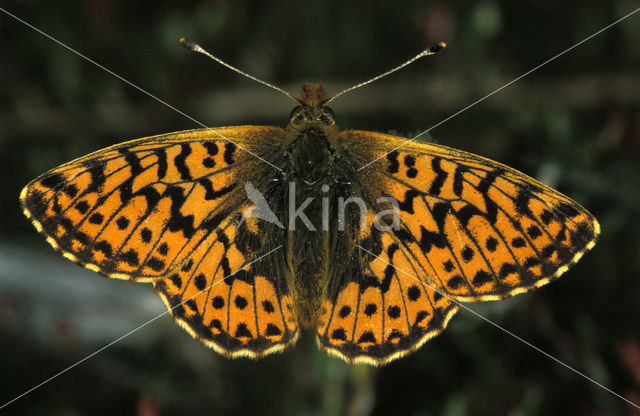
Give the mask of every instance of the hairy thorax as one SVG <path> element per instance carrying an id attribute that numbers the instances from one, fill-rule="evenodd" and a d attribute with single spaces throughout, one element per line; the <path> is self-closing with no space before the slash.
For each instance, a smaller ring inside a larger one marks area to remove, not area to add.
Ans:
<path id="1" fill-rule="evenodd" d="M 291 114 L 290 122 L 286 129 L 289 142 L 287 153 L 288 162 L 287 168 L 290 181 L 289 192 L 295 192 L 295 207 L 305 207 L 300 216 L 290 215 L 288 222 L 287 255 L 290 271 L 287 283 L 297 305 L 299 322 L 302 326 L 307 327 L 314 325 L 321 310 L 320 303 L 327 291 L 328 264 L 331 250 L 330 245 L 330 234 L 335 228 L 334 217 L 323 218 L 323 198 L 325 204 L 330 203 L 341 178 L 334 171 L 334 164 L 338 155 L 334 146 L 338 131 L 335 125 L 333 112 L 323 105 L 321 94 L 314 96 L 303 96 L 304 104 L 295 108 Z M 318 91 L 311 88 L 310 94 Z"/>

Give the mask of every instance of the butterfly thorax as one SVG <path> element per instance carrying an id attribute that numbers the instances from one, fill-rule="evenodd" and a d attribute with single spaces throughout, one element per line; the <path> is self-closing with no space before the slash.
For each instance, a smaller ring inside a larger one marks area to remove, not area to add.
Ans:
<path id="1" fill-rule="evenodd" d="M 292 272 L 288 284 L 297 305 L 298 319 L 303 327 L 314 326 L 321 308 L 320 300 L 324 298 L 327 290 L 328 263 L 330 254 L 328 230 L 322 227 L 321 200 L 329 197 L 328 191 L 336 181 L 332 171 L 337 154 L 334 145 L 338 132 L 334 119 L 333 111 L 324 105 L 324 87 L 320 84 L 303 84 L 303 96 L 299 99 L 300 105 L 292 110 L 289 124 L 286 130 L 289 141 L 287 153 L 289 177 L 295 185 L 295 201 L 300 206 L 308 198 L 312 199 L 304 213 L 314 227 L 309 226 L 298 218 L 294 227 L 289 226 L 287 251 Z"/>
<path id="2" fill-rule="evenodd" d="M 303 94 L 299 101 L 301 105 L 294 108 L 291 113 L 287 132 L 291 141 L 287 150 L 287 154 L 292 172 L 296 178 L 301 180 L 303 184 L 310 185 L 314 184 L 328 174 L 336 156 L 336 152 L 331 142 L 339 132 L 335 124 L 333 111 L 328 107 L 324 106 L 324 87 L 320 84 L 313 85 L 307 83 L 303 84 Z"/>

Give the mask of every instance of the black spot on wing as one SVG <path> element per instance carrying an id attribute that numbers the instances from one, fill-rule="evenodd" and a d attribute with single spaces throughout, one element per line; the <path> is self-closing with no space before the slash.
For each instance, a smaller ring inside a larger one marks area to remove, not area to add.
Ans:
<path id="1" fill-rule="evenodd" d="M 113 251 L 111 244 L 106 241 L 102 240 L 95 244 L 94 248 L 98 251 L 102 252 L 105 256 L 105 257 L 109 257 L 112 255 Z"/>
<path id="2" fill-rule="evenodd" d="M 444 229 L 446 217 L 448 214 L 453 212 L 450 204 L 442 202 L 437 202 L 439 203 L 434 204 L 432 208 L 432 212 L 433 218 L 437 225 L 440 230 Z"/>
<path id="3" fill-rule="evenodd" d="M 594 236 L 594 232 L 592 227 L 588 224 L 584 222 L 578 224 L 577 230 L 571 232 L 571 244 L 578 250 L 582 250 L 589 242 L 593 240 Z"/>
<path id="4" fill-rule="evenodd" d="M 429 189 L 428 193 L 432 195 L 438 196 L 439 195 L 448 175 L 448 173 L 442 169 L 441 164 L 441 158 L 437 157 L 434 157 L 431 164 L 433 169 L 436 174 L 436 178 L 433 181 Z"/>
<path id="5" fill-rule="evenodd" d="M 269 323 L 267 326 L 265 333 L 266 336 L 277 336 L 282 334 L 282 331 L 278 327 L 273 324 Z"/>
<path id="6" fill-rule="evenodd" d="M 455 170 L 454 175 L 453 190 L 455 194 L 459 197 L 461 196 L 463 188 L 463 174 L 468 170 L 465 166 L 461 165 L 458 165 Z"/>
<path id="7" fill-rule="evenodd" d="M 492 236 L 486 239 L 485 245 L 488 251 L 493 252 L 497 249 L 498 244 L 498 240 L 497 240 Z"/>
<path id="8" fill-rule="evenodd" d="M 201 291 L 205 289 L 206 285 L 206 279 L 205 274 L 201 273 L 196 276 L 194 280 L 194 284 L 197 290 Z"/>
<path id="9" fill-rule="evenodd" d="M 89 218 L 89 223 L 93 224 L 98 225 L 102 223 L 104 219 L 103 215 L 99 213 L 93 213 Z"/>
<path id="10" fill-rule="evenodd" d="M 347 339 L 345 330 L 342 328 L 338 328 L 332 332 L 331 337 L 333 339 L 345 341 Z"/>
<path id="11" fill-rule="evenodd" d="M 132 249 L 130 249 L 130 250 L 124 253 L 120 254 L 120 259 L 128 264 L 132 266 L 138 266 L 139 262 L 138 253 Z"/>
<path id="12" fill-rule="evenodd" d="M 237 147 L 234 143 L 229 142 L 225 144 L 224 161 L 229 165 L 233 164 L 234 162 L 234 158 L 233 160 L 234 153 Z"/>
<path id="13" fill-rule="evenodd" d="M 178 274 L 177 273 L 170 276 L 170 279 L 175 286 L 177 287 L 181 287 L 182 283 L 182 280 Z"/>
<path id="14" fill-rule="evenodd" d="M 483 270 L 479 270 L 474 276 L 473 280 L 472 281 L 473 285 L 477 287 L 492 281 L 492 279 L 491 275 L 487 272 Z"/>
<path id="15" fill-rule="evenodd" d="M 70 184 L 63 189 L 64 194 L 65 193 L 72 198 L 73 198 L 77 195 L 78 191 L 78 189 L 74 184 Z"/>
<path id="16" fill-rule="evenodd" d="M 157 173 L 159 180 L 162 180 L 166 175 L 167 170 L 168 168 L 167 157 L 166 152 L 162 149 L 155 149 L 154 152 L 157 158 L 158 169 Z"/>
<path id="17" fill-rule="evenodd" d="M 174 159 L 174 163 L 177 169 L 181 176 L 182 180 L 187 181 L 193 180 L 191 174 L 186 164 L 186 158 L 190 155 L 192 150 L 190 145 L 186 143 L 181 145 L 181 151 Z"/>
<path id="18" fill-rule="evenodd" d="M 416 177 L 418 173 L 417 169 L 415 169 L 415 157 L 411 155 L 407 155 L 404 159 L 404 162 L 407 167 L 406 176 L 410 178 L 414 178 Z"/>
<path id="19" fill-rule="evenodd" d="M 376 313 L 377 311 L 377 305 L 372 303 L 370 303 L 366 305 L 364 311 L 365 315 L 369 316 L 370 317 Z"/>
<path id="20" fill-rule="evenodd" d="M 141 230 L 140 235 L 143 242 L 148 243 L 150 242 L 152 237 L 152 233 L 150 229 L 146 227 L 145 227 Z"/>
<path id="21" fill-rule="evenodd" d="M 117 226 L 120 230 L 124 230 L 129 226 L 130 222 L 126 217 L 122 216 L 121 216 L 116 220 L 116 224 Z"/>
<path id="22" fill-rule="evenodd" d="M 418 243 L 420 248 L 424 253 L 428 253 L 431 249 L 433 245 L 434 246 L 441 249 L 447 247 L 447 240 L 446 235 L 438 232 L 434 232 L 427 230 L 422 226 L 420 227 L 421 235 L 419 243 Z"/>
<path id="23" fill-rule="evenodd" d="M 340 309 L 339 314 L 340 318 L 345 318 L 350 315 L 351 311 L 351 309 L 348 305 L 345 305 Z"/>
<path id="24" fill-rule="evenodd" d="M 511 244 L 514 248 L 521 248 L 526 246 L 526 243 L 524 239 L 520 237 L 515 237 L 517 238 L 512 239 Z"/>
<path id="25" fill-rule="evenodd" d="M 452 277 L 447 281 L 447 286 L 452 289 L 454 290 L 458 288 L 464 284 L 464 280 L 461 276 L 457 275 Z"/>
<path id="26" fill-rule="evenodd" d="M 245 309 L 247 307 L 248 303 L 248 301 L 243 297 L 239 295 L 237 295 L 234 300 L 234 302 L 237 308 L 241 310 Z"/>
<path id="27" fill-rule="evenodd" d="M 211 200 L 219 198 L 227 194 L 233 190 L 237 185 L 234 183 L 230 185 L 223 187 L 217 191 L 213 189 L 212 181 L 208 178 L 202 178 L 198 181 L 205 189 L 205 200 Z"/>
<path id="28" fill-rule="evenodd" d="M 216 309 L 220 309 L 224 307 L 225 303 L 224 299 L 220 296 L 215 296 L 212 301 L 212 306 Z"/>
<path id="29" fill-rule="evenodd" d="M 421 324 L 429 315 L 430 314 L 426 311 L 422 310 L 417 313 L 415 321 L 413 325 L 416 326 Z"/>
<path id="30" fill-rule="evenodd" d="M 498 168 L 494 170 L 487 172 L 484 178 L 480 182 L 477 187 L 478 191 L 486 195 L 491 186 L 495 181 L 495 179 L 505 173 L 504 169 Z"/>
<path id="31" fill-rule="evenodd" d="M 273 305 L 270 301 L 266 300 L 262 302 L 262 305 L 265 312 L 270 313 L 274 312 L 275 310 L 275 309 Z"/>
<path id="32" fill-rule="evenodd" d="M 182 188 L 175 186 L 171 186 L 165 191 L 165 195 L 169 196 L 171 200 L 171 209 L 170 207 L 171 214 L 167 224 L 168 227 L 171 232 L 175 232 L 182 231 L 185 238 L 191 238 L 195 231 L 193 224 L 194 220 L 194 216 L 192 215 L 183 216 L 180 211 L 180 209 L 183 205 L 186 199 L 183 192 Z"/>
<path id="33" fill-rule="evenodd" d="M 527 234 L 533 239 L 535 239 L 541 236 L 542 234 L 542 232 L 539 227 L 535 225 L 531 225 L 527 230 Z"/>
<path id="34" fill-rule="evenodd" d="M 519 269 L 515 264 L 509 263 L 504 263 L 501 267 L 498 276 L 501 280 L 502 279 L 506 278 L 509 274 L 516 273 L 517 273 Z"/>
<path id="35" fill-rule="evenodd" d="M 526 216 L 530 218 L 535 218 L 532 212 L 529 207 L 529 201 L 531 200 L 532 196 L 531 192 L 525 188 L 519 190 L 515 200 L 515 206 L 518 214 Z"/>
<path id="36" fill-rule="evenodd" d="M 413 285 L 411 286 L 410 286 L 407 292 L 408 299 L 411 301 L 416 301 L 420 298 L 421 294 L 421 292 L 418 286 L 414 285 Z"/>
<path id="37" fill-rule="evenodd" d="M 388 316 L 393 319 L 398 319 L 396 318 L 400 317 L 401 311 L 400 307 L 396 305 L 390 305 L 388 309 Z"/>
<path id="38" fill-rule="evenodd" d="M 105 184 L 106 178 L 104 172 L 104 165 L 100 163 L 90 166 L 88 170 L 90 174 L 91 180 L 86 192 L 95 192 L 99 190 Z"/>
<path id="39" fill-rule="evenodd" d="M 147 261 L 146 266 L 157 272 L 159 272 L 163 270 L 165 265 L 164 261 L 161 260 L 156 257 L 153 257 Z"/>
<path id="40" fill-rule="evenodd" d="M 158 247 L 158 253 L 164 256 L 167 255 L 169 249 L 167 244 L 168 243 L 164 242 Z"/>
<path id="41" fill-rule="evenodd" d="M 132 176 L 136 176 L 140 174 L 143 170 L 142 166 L 141 166 L 139 158 L 133 153 L 129 151 L 130 150 L 126 148 L 122 148 L 118 150 L 124 157 L 130 170 Z"/>
<path id="42" fill-rule="evenodd" d="M 405 229 L 404 228 L 396 229 L 395 230 L 395 226 L 392 230 L 392 231 L 397 238 L 404 243 L 411 243 L 415 241 L 415 239 L 413 235 Z"/>
<path id="43" fill-rule="evenodd" d="M 152 187 L 148 186 L 141 189 L 134 194 L 137 196 L 143 196 L 146 200 L 147 205 L 146 214 L 148 215 L 155 208 L 161 197 L 158 191 Z"/>
<path id="44" fill-rule="evenodd" d="M 387 167 L 387 171 L 392 174 L 394 174 L 398 172 L 399 168 L 398 156 L 398 152 L 396 151 L 392 151 L 387 154 L 387 159 L 389 162 L 389 166 Z"/>
<path id="45" fill-rule="evenodd" d="M 214 142 L 202 142 L 203 146 L 206 148 L 207 152 L 210 156 L 215 156 L 218 152 L 219 150 L 217 144 Z"/>
<path id="46" fill-rule="evenodd" d="M 419 192 L 413 189 L 410 189 L 405 192 L 404 201 L 398 201 L 398 205 L 400 210 L 406 212 L 410 214 L 414 214 L 413 203 L 414 198 L 418 197 L 420 194 Z"/>
<path id="47" fill-rule="evenodd" d="M 190 259 L 181 267 L 181 271 L 186 272 L 187 272 L 190 270 L 194 263 L 192 259 Z"/>
<path id="48" fill-rule="evenodd" d="M 443 265 L 444 267 L 447 272 L 451 272 L 456 268 L 451 260 L 448 260 L 443 263 Z"/>
<path id="49" fill-rule="evenodd" d="M 196 301 L 193 299 L 189 299 L 185 301 L 184 304 L 186 306 L 190 309 L 197 314 L 198 313 L 198 309 Z"/>
<path id="50" fill-rule="evenodd" d="M 475 253 L 474 252 L 469 246 L 465 246 L 461 252 L 463 261 L 467 263 L 473 259 Z"/>
<path id="51" fill-rule="evenodd" d="M 252 333 L 248 330 L 246 323 L 242 322 L 241 322 L 237 324 L 236 330 L 234 336 L 237 338 L 253 338 L 253 337 Z"/>
<path id="52" fill-rule="evenodd" d="M 366 331 L 362 333 L 357 342 L 358 343 L 375 343 L 376 341 L 375 337 L 372 331 Z"/>
<path id="53" fill-rule="evenodd" d="M 62 175 L 58 174 L 53 174 L 41 180 L 40 183 L 44 186 L 48 188 L 52 189 L 56 187 L 64 182 L 64 178 Z"/>
<path id="54" fill-rule="evenodd" d="M 82 200 L 84 201 L 79 201 L 75 206 L 74 208 L 80 212 L 81 214 L 85 214 L 88 210 L 89 209 L 89 205 L 86 201 Z"/>
<path id="55" fill-rule="evenodd" d="M 573 206 L 567 203 L 563 202 L 554 207 L 554 208 L 565 216 L 570 218 L 574 218 L 578 216 L 581 212 L 578 210 Z"/>
<path id="56" fill-rule="evenodd" d="M 119 187 L 119 194 L 122 204 L 126 204 L 133 196 L 133 182 L 135 178 L 134 176 L 130 176 L 129 178 L 122 183 Z"/>

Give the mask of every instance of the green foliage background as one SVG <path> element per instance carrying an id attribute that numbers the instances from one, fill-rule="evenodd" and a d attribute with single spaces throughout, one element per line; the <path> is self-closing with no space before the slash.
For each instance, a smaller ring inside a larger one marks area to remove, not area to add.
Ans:
<path id="1" fill-rule="evenodd" d="M 332 93 L 392 67 L 436 41 L 447 41 L 449 48 L 381 81 L 344 96 L 333 105 L 340 127 L 391 132 L 409 137 L 432 126 L 633 10 L 639 3 L 625 0 L 580 2 L 485 0 L 472 1 L 316 2 L 269 1 L 127 2 L 100 0 L 82 2 L 0 1 L 0 6 L 206 125 L 286 124 L 291 101 L 178 46 L 178 37 L 191 37 L 226 61 L 297 94 L 301 81 L 323 81 Z M 640 404 L 640 146 L 640 12 L 430 131 L 437 142 L 490 157 L 538 178 L 583 204 L 600 220 L 603 232 L 597 246 L 560 280 L 537 291 L 500 302 L 470 305 L 474 310 L 634 402 Z M 442 335 L 424 345 L 418 352 L 380 369 L 349 365 L 319 353 L 309 332 L 293 349 L 257 362 L 243 359 L 228 361 L 199 345 L 164 316 L 3 409 L 8 414 L 42 415 L 154 414 L 390 414 L 435 415 L 631 414 L 637 409 L 468 312 L 460 311 Z M 6 402 L 164 311 L 150 288 L 100 277 L 58 258 L 22 215 L 18 206 L 18 191 L 33 177 L 68 160 L 127 139 L 198 127 L 195 123 L 1 12 L 0 15 L 0 402 Z"/>

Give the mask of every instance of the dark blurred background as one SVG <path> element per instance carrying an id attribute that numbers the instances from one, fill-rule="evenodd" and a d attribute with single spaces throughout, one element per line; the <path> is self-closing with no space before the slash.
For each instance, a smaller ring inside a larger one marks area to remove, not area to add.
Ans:
<path id="1" fill-rule="evenodd" d="M 233 65 L 297 94 L 302 81 L 325 81 L 330 94 L 397 65 L 432 43 L 445 40 L 450 47 L 374 84 L 348 94 L 333 104 L 339 126 L 394 133 L 408 137 L 428 128 L 638 7 L 638 2 L 618 0 L 579 2 L 484 0 L 475 1 L 299 2 L 200 1 L 184 5 L 177 2 L 56 1 L 0 1 L 9 11 L 207 125 L 286 124 L 292 103 L 286 98 L 178 46 L 177 39 L 187 35 Z M 582 203 L 601 221 L 602 235 L 596 247 L 557 282 L 505 301 L 470 305 L 474 310 L 638 404 L 640 400 L 640 50 L 640 12 L 431 131 L 434 141 L 486 156 L 530 174 Z M 332 415 L 405 414 L 412 415 L 539 414 L 614 415 L 634 413 L 630 405 L 462 309 L 444 333 L 413 354 L 382 368 L 351 366 L 319 352 L 310 333 L 291 350 L 256 362 L 244 359 L 229 361 L 194 341 L 165 315 L 2 410 L 7 414 L 41 415 L 158 414 L 237 414 Z M 13 19 L 0 12 L 0 403 L 6 402 L 166 310 L 149 286 L 105 279 L 59 257 L 25 219 L 18 206 L 19 189 L 38 174 L 81 155 L 128 139 L 200 126 Z"/>

